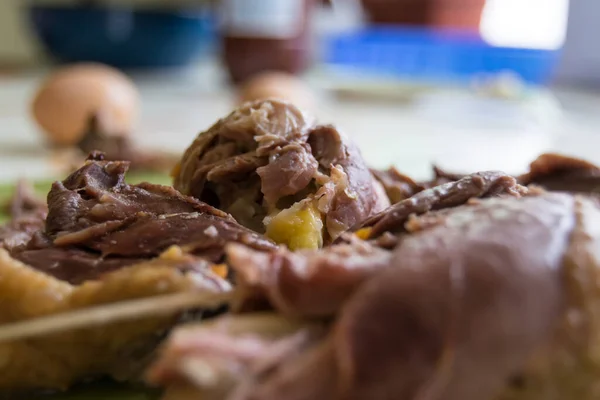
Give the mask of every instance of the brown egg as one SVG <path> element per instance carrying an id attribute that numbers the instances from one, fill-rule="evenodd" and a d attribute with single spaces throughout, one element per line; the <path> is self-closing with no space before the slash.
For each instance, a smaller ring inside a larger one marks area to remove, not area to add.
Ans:
<path id="1" fill-rule="evenodd" d="M 244 83 L 240 86 L 238 94 L 238 105 L 249 101 L 269 99 L 277 99 L 287 101 L 303 109 L 314 110 L 315 102 L 313 94 L 310 88 L 300 79 L 293 75 L 281 72 L 266 72 L 255 76 Z"/>
<path id="2" fill-rule="evenodd" d="M 117 135 L 128 134 L 132 131 L 137 118 L 139 107 L 139 97 L 137 89 L 131 80 L 123 73 L 111 67 L 100 64 L 85 63 L 64 67 L 51 74 L 40 87 L 36 94 L 32 104 L 32 113 L 37 123 L 48 136 L 52 143 L 60 145 L 72 145 L 78 143 L 88 129 L 90 120 L 96 115 L 98 129 L 109 135 Z"/>

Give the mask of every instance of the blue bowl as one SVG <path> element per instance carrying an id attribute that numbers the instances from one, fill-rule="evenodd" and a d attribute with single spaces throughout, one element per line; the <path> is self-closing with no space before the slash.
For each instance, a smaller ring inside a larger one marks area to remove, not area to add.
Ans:
<path id="1" fill-rule="evenodd" d="M 210 51 L 215 37 L 215 25 L 211 14 L 205 10 L 182 11 L 170 10 L 137 10 L 95 7 L 68 7 L 32 6 L 29 11 L 33 28 L 42 43 L 51 55 L 61 62 L 71 62 L 90 61 L 103 63 L 121 68 L 173 67 L 186 65 Z"/>

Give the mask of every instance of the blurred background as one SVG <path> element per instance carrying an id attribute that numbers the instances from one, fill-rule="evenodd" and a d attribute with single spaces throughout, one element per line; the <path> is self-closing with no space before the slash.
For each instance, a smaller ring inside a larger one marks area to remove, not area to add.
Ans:
<path id="1" fill-rule="evenodd" d="M 64 148 L 77 142 L 89 126 L 72 128 L 68 125 L 82 113 L 104 128 L 128 135 L 144 151 L 182 152 L 200 130 L 204 130 L 243 100 L 274 96 L 290 99 L 315 114 L 320 121 L 335 124 L 359 143 L 368 162 L 377 168 L 395 164 L 400 170 L 419 179 L 429 177 L 431 163 L 459 172 L 495 168 L 518 174 L 542 151 L 558 151 L 599 162 L 600 122 L 600 54 L 598 50 L 600 3 L 596 0 L 108 0 L 0 0 L 0 179 L 52 177 L 59 173 L 68 155 Z M 104 72 L 79 70 L 72 77 L 56 73 L 83 62 L 100 63 L 112 67 Z M 106 104 L 127 104 L 125 117 Z M 77 137 L 70 142 L 55 139 L 68 131 Z M 123 90 L 123 82 L 121 77 L 134 85 Z M 94 107 L 93 115 L 83 106 L 89 103 Z"/>

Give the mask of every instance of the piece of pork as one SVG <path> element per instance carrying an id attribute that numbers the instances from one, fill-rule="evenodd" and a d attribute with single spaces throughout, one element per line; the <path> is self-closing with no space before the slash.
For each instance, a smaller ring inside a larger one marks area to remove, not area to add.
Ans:
<path id="1" fill-rule="evenodd" d="M 455 182 L 450 182 L 424 190 L 412 196 L 393 205 L 384 211 L 365 220 L 355 229 L 364 228 L 370 228 L 368 238 L 379 236 L 385 232 L 400 232 L 405 230 L 405 224 L 410 216 L 416 214 L 422 214 L 431 211 L 454 207 L 464 204 L 472 199 L 504 195 L 519 197 L 528 193 L 528 189 L 518 184 L 515 178 L 498 171 L 489 171 L 471 174 Z"/>
<path id="2" fill-rule="evenodd" d="M 392 264 L 392 254 L 383 248 L 395 246 L 401 236 L 393 236 L 393 246 L 383 246 L 377 241 L 366 242 L 349 235 L 342 239 L 349 240 L 318 251 L 305 250 L 292 253 L 284 248 L 273 252 L 262 252 L 236 245 L 230 245 L 227 250 L 227 263 L 236 273 L 236 295 L 232 305 L 232 310 L 245 311 L 259 309 L 275 309 L 284 315 L 300 317 L 333 317 L 345 302 L 361 284 Z M 397 233 L 423 230 L 444 220 L 446 213 L 452 213 L 454 207 L 479 197 L 505 194 L 517 197 L 529 191 L 517 184 L 514 178 L 498 172 L 487 172 L 472 175 L 460 181 L 424 191 L 401 203 L 396 204 L 379 216 L 384 223 L 387 217 L 392 219 L 394 226 L 387 222 L 386 228 Z M 434 213 L 426 212 L 441 209 L 445 211 Z M 369 232 L 375 232 L 374 237 L 379 233 L 371 228 Z"/>
<path id="3" fill-rule="evenodd" d="M 406 237 L 394 252 L 397 267 L 386 270 L 360 288 L 345 306 L 325 345 L 304 355 L 309 362 L 300 369 L 295 365 L 289 365 L 289 372 L 282 368 L 280 374 L 249 392 L 245 399 L 278 399 L 286 393 L 294 393 L 291 399 L 445 399 L 488 399 L 501 390 L 511 376 L 519 372 L 533 349 L 548 340 L 562 313 L 564 300 L 561 273 L 562 257 L 568 246 L 569 235 L 575 223 L 573 198 L 566 196 L 544 196 L 519 199 L 487 200 L 480 205 L 464 206 L 448 216 L 445 223 Z M 329 381 L 316 381 L 322 388 L 314 389 L 314 370 L 323 370 L 323 366 L 329 366 Z M 535 245 L 536 251 L 529 251 Z"/>
<path id="4" fill-rule="evenodd" d="M 356 146 L 332 126 L 316 126 L 311 119 L 291 104 L 274 100 L 266 100 L 245 104 L 198 136 L 185 152 L 175 173 L 174 186 L 183 193 L 193 196 L 209 204 L 231 213 L 241 224 L 259 232 L 269 231 L 267 226 L 272 216 L 304 200 L 303 206 L 318 214 L 317 218 L 324 221 L 324 239 L 320 241 L 326 243 L 336 238 L 344 231 L 369 216 L 385 208 L 388 202 L 378 182 L 374 180 Z"/>
<path id="5" fill-rule="evenodd" d="M 48 213 L 44 228 L 33 232 L 39 225 L 39 219 L 31 229 L 22 229 L 27 235 L 17 241 L 14 236 L 8 235 L 4 242 L 12 256 L 35 268 L 72 283 L 77 283 L 96 278 L 102 274 L 157 256 L 172 245 L 186 245 L 187 250 L 211 262 L 218 263 L 224 260 L 224 246 L 230 242 L 238 242 L 260 250 L 271 250 L 275 248 L 274 244 L 260 235 L 239 225 L 231 216 L 191 197 L 185 196 L 170 187 L 145 183 L 130 185 L 125 182 L 125 175 L 129 166 L 127 162 L 115 162 L 103 161 L 101 155 L 96 156 L 62 182 L 55 182 L 48 196 Z"/>
<path id="6" fill-rule="evenodd" d="M 285 361 L 270 373 L 228 396 L 214 398 L 233 400 L 267 400 L 284 398 L 294 400 L 343 399 L 361 400 L 365 399 L 482 400 L 498 398 L 531 400 L 575 398 L 589 400 L 597 398 L 597 382 L 600 377 L 600 359 L 594 350 L 599 340 L 598 285 L 600 230 L 600 210 L 595 202 L 587 198 L 563 194 L 539 192 L 530 196 L 485 199 L 448 210 L 430 212 L 439 215 L 435 224 L 425 221 L 421 229 L 403 235 L 392 255 L 392 265 L 359 286 L 341 310 L 327 338 Z M 191 383 L 186 381 L 189 396 Z"/>
<path id="7" fill-rule="evenodd" d="M 355 243 L 334 245 L 318 251 L 307 250 L 294 252 L 283 249 L 271 252 L 259 252 L 241 245 L 230 245 L 227 251 L 227 263 L 236 274 L 236 288 L 235 297 L 231 305 L 233 310 L 246 311 L 264 308 L 275 309 L 283 315 L 298 318 L 333 317 L 356 289 L 368 279 L 390 265 L 391 253 L 365 242 L 356 241 Z"/>

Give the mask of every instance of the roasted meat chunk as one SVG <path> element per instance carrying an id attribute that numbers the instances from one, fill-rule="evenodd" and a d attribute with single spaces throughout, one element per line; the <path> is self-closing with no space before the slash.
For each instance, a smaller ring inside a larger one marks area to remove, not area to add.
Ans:
<path id="1" fill-rule="evenodd" d="M 462 203 L 450 208 L 426 211 L 412 221 L 421 229 L 398 231 L 399 243 L 376 272 L 353 281 L 352 290 L 334 308 L 327 298 L 317 297 L 337 318 L 328 320 L 327 336 L 320 339 L 298 344 L 299 351 L 286 350 L 287 356 L 268 369 L 257 373 L 259 367 L 272 358 L 253 353 L 225 392 L 213 393 L 202 397 L 210 400 L 325 399 L 411 399 L 480 400 L 507 399 L 540 400 L 549 398 L 593 400 L 597 397 L 597 382 L 600 377 L 600 359 L 594 350 L 600 337 L 598 306 L 600 224 L 600 208 L 594 199 L 569 194 L 534 191 L 524 196 L 503 196 Z M 201 325 L 171 339 L 149 379 L 169 386 L 170 400 L 187 400 L 211 386 L 196 376 L 220 376 L 223 372 L 214 367 L 236 361 L 235 355 L 215 351 L 214 346 L 192 333 Z M 282 317 L 294 321 L 298 314 L 290 313 L 290 298 L 302 297 L 294 286 L 282 296 L 280 288 L 285 262 L 281 255 L 260 260 L 261 270 L 254 275 L 262 278 L 264 294 L 272 308 Z M 328 264 L 309 261 L 316 255 L 305 252 L 293 256 L 305 259 L 291 275 L 314 277 L 329 268 Z M 246 332 L 246 338 L 264 334 L 264 330 L 255 327 Z M 307 313 L 308 321 L 322 321 L 320 315 Z M 249 265 L 256 263 L 250 250 L 246 255 Z"/>
<path id="2" fill-rule="evenodd" d="M 64 314 L 102 304 L 152 297 L 171 293 L 184 295 L 204 291 L 211 293 L 229 292 L 231 285 L 227 278 L 227 266 L 215 264 L 224 261 L 226 244 L 236 242 L 259 251 L 276 250 L 276 245 L 259 234 L 241 226 L 230 215 L 191 197 L 185 196 L 170 187 L 149 184 L 129 185 L 123 179 L 129 166 L 128 162 L 104 161 L 101 153 L 94 153 L 83 166 L 61 182 L 54 183 L 48 195 L 48 206 L 35 206 L 30 200 L 26 205 L 24 193 L 17 192 L 12 209 L 14 217 L 1 232 L 2 248 L 0 252 L 0 336 L 16 324 Z M 130 322 L 111 323 L 98 329 L 90 328 L 67 329 L 62 333 L 40 335 L 27 331 L 34 337 L 0 342 L 0 392 L 36 389 L 63 389 L 80 380 L 106 375 L 121 379 L 135 379 L 153 354 L 153 350 L 165 333 L 183 318 L 184 314 L 178 310 L 166 316 L 153 316 Z"/>
<path id="3" fill-rule="evenodd" d="M 267 236 L 293 249 L 304 248 L 319 248 L 335 239 L 343 232 L 371 215 L 384 209 L 389 204 L 385 194 L 366 166 L 357 147 L 332 126 L 315 125 L 309 118 L 293 105 L 280 101 L 270 100 L 245 104 L 198 136 L 186 151 L 174 173 L 174 187 L 184 194 L 193 196 L 234 216 L 241 224 L 258 232 L 266 232 Z"/>
<path id="4" fill-rule="evenodd" d="M 27 229 L 30 240 L 17 240 L 9 235 L 3 240 L 12 256 L 31 266 L 70 283 L 77 283 L 96 278 L 101 274 L 157 256 L 171 245 L 185 246 L 188 251 L 216 263 L 223 261 L 225 243 L 239 242 L 261 250 L 275 249 L 274 244 L 260 235 L 241 226 L 229 215 L 193 198 L 182 195 L 171 187 L 142 183 L 138 185 L 126 184 L 124 177 L 129 165 L 127 162 L 104 162 L 99 154 L 96 159 L 92 159 L 62 182 L 54 183 L 48 197 L 48 214 L 43 228 L 33 234 Z"/>

